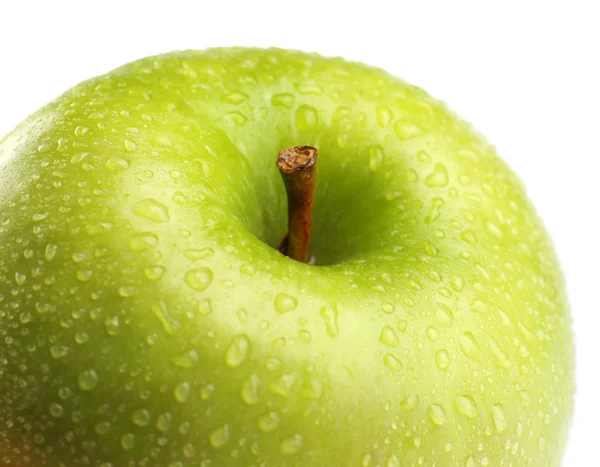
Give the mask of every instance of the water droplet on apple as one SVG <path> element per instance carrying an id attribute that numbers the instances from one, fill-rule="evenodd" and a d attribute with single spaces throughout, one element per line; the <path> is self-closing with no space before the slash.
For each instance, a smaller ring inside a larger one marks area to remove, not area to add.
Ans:
<path id="1" fill-rule="evenodd" d="M 502 433 L 506 429 L 507 425 L 507 418 L 502 405 L 500 404 L 496 404 L 492 406 L 491 412 L 493 423 L 498 434 Z"/>
<path id="2" fill-rule="evenodd" d="M 294 434 L 293 436 L 286 438 L 281 442 L 280 446 L 280 450 L 281 454 L 286 455 L 292 455 L 297 453 L 301 448 L 303 443 L 303 439 L 302 435 L 298 434 Z"/>
<path id="3" fill-rule="evenodd" d="M 447 369 L 450 363 L 450 356 L 447 350 L 443 349 L 436 353 L 436 365 L 439 369 L 443 370 Z"/>
<path id="4" fill-rule="evenodd" d="M 294 86 L 299 93 L 303 95 L 321 95 L 325 92 L 322 87 L 316 84 L 312 83 L 294 83 Z"/>
<path id="5" fill-rule="evenodd" d="M 206 247 L 201 249 L 186 249 L 184 252 L 184 256 L 189 260 L 194 262 L 202 260 L 214 255 L 214 248 Z"/>
<path id="6" fill-rule="evenodd" d="M 150 412 L 146 409 L 136 409 L 132 414 L 131 419 L 134 424 L 141 427 L 147 426 L 151 422 L 151 417 Z"/>
<path id="7" fill-rule="evenodd" d="M 301 397 L 308 399 L 316 400 L 320 399 L 323 393 L 324 389 L 324 385 L 322 381 L 318 378 L 314 377 L 308 377 L 303 381 L 300 393 Z"/>
<path id="8" fill-rule="evenodd" d="M 234 337 L 231 343 L 227 349 L 225 355 L 225 364 L 230 368 L 235 368 L 239 366 L 248 358 L 250 351 L 250 340 L 245 334 L 241 334 Z"/>
<path id="9" fill-rule="evenodd" d="M 389 353 L 384 356 L 384 364 L 389 368 L 395 371 L 400 371 L 403 367 L 402 363 L 401 362 L 397 357 Z"/>
<path id="10" fill-rule="evenodd" d="M 122 448 L 125 450 L 130 450 L 134 448 L 135 444 L 135 438 L 134 434 L 130 433 L 126 433 L 121 436 L 121 438 L 120 443 Z"/>
<path id="11" fill-rule="evenodd" d="M 385 128 L 391 123 L 393 116 L 391 110 L 387 106 L 383 105 L 379 105 L 376 110 L 377 118 L 378 123 L 381 128 Z"/>
<path id="12" fill-rule="evenodd" d="M 96 388 L 98 381 L 98 374 L 92 369 L 88 369 L 90 370 L 85 370 L 80 373 L 78 377 L 78 384 L 79 388 L 83 391 L 90 391 Z"/>
<path id="13" fill-rule="evenodd" d="M 147 232 L 135 233 L 137 234 L 132 235 L 129 241 L 129 249 L 133 252 L 137 253 L 145 251 L 157 245 L 159 241 L 157 234 Z"/>
<path id="14" fill-rule="evenodd" d="M 296 129 L 301 132 L 306 132 L 314 129 L 318 122 L 318 114 L 315 108 L 305 104 L 298 107 L 295 113 Z"/>
<path id="15" fill-rule="evenodd" d="M 162 300 L 157 303 L 152 305 L 151 308 L 153 312 L 157 317 L 161 323 L 165 331 L 170 335 L 174 335 L 181 326 L 180 322 L 175 319 L 170 315 L 167 304 Z"/>
<path id="16" fill-rule="evenodd" d="M 298 304 L 298 300 L 294 297 L 286 293 L 279 293 L 275 298 L 275 310 L 279 313 L 283 314 L 292 311 L 296 308 Z"/>
<path id="17" fill-rule="evenodd" d="M 260 430 L 264 432 L 270 432 L 274 430 L 278 427 L 280 422 L 280 417 L 275 411 L 271 411 L 259 417 L 257 421 L 257 425 Z"/>
<path id="18" fill-rule="evenodd" d="M 76 343 L 79 344 L 83 344 L 89 341 L 89 336 L 86 332 L 80 331 L 76 333 L 74 337 Z"/>
<path id="19" fill-rule="evenodd" d="M 257 404 L 259 400 L 258 395 L 258 387 L 260 380 L 256 374 L 251 374 L 242 384 L 240 394 L 242 399 L 246 404 L 251 405 Z"/>
<path id="20" fill-rule="evenodd" d="M 19 319 L 22 324 L 26 324 L 32 322 L 33 320 L 34 319 L 32 314 L 28 311 L 24 311 L 19 315 Z"/>
<path id="21" fill-rule="evenodd" d="M 56 418 L 60 418 L 62 417 L 64 413 L 64 409 L 62 405 L 58 403 L 55 402 L 50 404 L 49 408 L 49 412 L 51 416 Z"/>
<path id="22" fill-rule="evenodd" d="M 89 128 L 85 126 L 80 125 L 75 128 L 74 133 L 77 136 L 83 136 L 89 132 Z"/>
<path id="23" fill-rule="evenodd" d="M 393 454 L 391 455 L 390 455 L 387 461 L 387 467 L 401 467 L 400 459 L 394 454 Z"/>
<path id="24" fill-rule="evenodd" d="M 105 165 L 111 171 L 116 172 L 125 170 L 129 168 L 130 164 L 131 163 L 127 160 L 122 158 L 114 157 L 108 160 Z"/>
<path id="25" fill-rule="evenodd" d="M 160 265 L 152 265 L 152 266 L 145 267 L 144 272 L 147 278 L 152 281 L 157 281 L 161 279 L 165 273 L 166 272 L 166 268 Z"/>
<path id="26" fill-rule="evenodd" d="M 189 287 L 199 292 L 204 291 L 212 283 L 213 279 L 213 274 L 210 269 L 205 267 L 200 267 L 202 268 L 197 268 L 187 271 L 184 278 Z"/>
<path id="27" fill-rule="evenodd" d="M 277 94 L 274 94 L 271 99 L 271 103 L 273 106 L 286 108 L 290 109 L 294 107 L 293 106 L 295 101 L 295 96 L 290 93 L 281 93 Z"/>
<path id="28" fill-rule="evenodd" d="M 447 421 L 447 417 L 445 411 L 441 405 L 437 404 L 433 404 L 428 407 L 428 412 L 430 419 L 434 425 L 439 426 L 443 425 Z"/>
<path id="29" fill-rule="evenodd" d="M 445 187 L 448 183 L 448 175 L 447 170 L 445 166 L 437 162 L 434 167 L 434 171 L 426 177 L 425 182 L 429 187 Z"/>
<path id="30" fill-rule="evenodd" d="M 53 243 L 48 243 L 45 249 L 44 256 L 47 261 L 52 261 L 55 257 L 58 250 L 58 245 L 52 244 Z"/>
<path id="31" fill-rule="evenodd" d="M 296 374 L 284 374 L 275 380 L 269 385 L 269 389 L 273 394 L 288 397 L 290 393 L 296 379 Z"/>
<path id="32" fill-rule="evenodd" d="M 172 357 L 171 362 L 176 366 L 183 368 L 192 368 L 198 363 L 199 359 L 199 355 L 195 349 L 190 349 L 176 355 Z"/>
<path id="33" fill-rule="evenodd" d="M 108 317 L 105 321 L 105 326 L 106 330 L 109 335 L 114 336 L 118 334 L 120 325 L 119 319 L 116 315 L 112 317 Z"/>
<path id="34" fill-rule="evenodd" d="M 420 136 L 422 133 L 421 129 L 413 123 L 409 121 L 402 120 L 398 120 L 394 125 L 394 130 L 398 138 L 402 141 L 404 141 Z"/>
<path id="35" fill-rule="evenodd" d="M 186 443 L 188 444 L 185 444 L 182 450 L 184 456 L 188 459 L 194 458 L 196 454 L 196 450 L 195 447 L 190 443 Z M 184 463 L 181 463 L 181 466 L 183 467 Z"/>
<path id="36" fill-rule="evenodd" d="M 466 356 L 473 359 L 481 359 L 481 351 L 478 343 L 474 335 L 470 332 L 463 332 L 459 339 L 459 344 L 461 349 Z"/>
<path id="37" fill-rule="evenodd" d="M 408 412 L 412 410 L 416 407 L 418 406 L 420 401 L 418 396 L 416 395 L 408 395 L 400 404 L 400 409 L 404 412 Z"/>
<path id="38" fill-rule="evenodd" d="M 477 467 L 477 464 L 473 457 L 474 456 L 468 456 L 468 458 L 466 459 L 464 467 Z"/>
<path id="39" fill-rule="evenodd" d="M 15 281 L 17 284 L 18 285 L 22 285 L 26 282 L 27 278 L 28 277 L 24 274 L 19 272 L 16 272 L 15 275 Z"/>
<path id="40" fill-rule="evenodd" d="M 441 216 L 442 209 L 445 205 L 445 202 L 440 198 L 434 198 L 431 203 L 431 207 L 427 216 L 425 219 L 425 224 L 430 224 L 437 220 Z"/>
<path id="41" fill-rule="evenodd" d="M 222 103 L 236 105 L 238 105 L 248 100 L 250 96 L 241 92 L 235 91 L 225 95 L 222 95 L 220 99 Z"/>
<path id="42" fill-rule="evenodd" d="M 169 430 L 172 422 L 172 416 L 170 413 L 166 412 L 166 413 L 159 415 L 157 419 L 156 425 L 156 429 L 161 432 L 165 432 Z"/>
<path id="43" fill-rule="evenodd" d="M 63 358 L 69 352 L 69 348 L 67 346 L 63 345 L 54 344 L 50 349 L 50 355 L 54 358 L 58 360 L 59 358 Z"/>
<path id="44" fill-rule="evenodd" d="M 438 302 L 438 308 L 436 311 L 436 317 L 441 324 L 445 326 L 449 326 L 453 323 L 454 317 L 453 313 L 449 306 L 441 302 Z"/>
<path id="45" fill-rule="evenodd" d="M 198 313 L 202 315 L 206 316 L 210 315 L 213 311 L 211 298 L 207 298 L 200 301 L 199 302 L 197 308 Z"/>
<path id="46" fill-rule="evenodd" d="M 165 223 L 170 220 L 169 211 L 167 206 L 152 198 L 147 198 L 136 202 L 132 205 L 131 209 L 134 214 L 138 216 L 149 220 L 156 223 Z"/>
<path id="47" fill-rule="evenodd" d="M 95 432 L 99 435 L 105 435 L 109 431 L 111 426 L 109 422 L 105 421 L 96 424 L 94 430 L 95 428 Z"/>
<path id="48" fill-rule="evenodd" d="M 337 337 L 340 333 L 338 323 L 338 313 L 337 306 L 333 305 L 329 305 L 321 309 L 320 314 L 323 318 L 325 322 L 327 334 L 333 338 Z"/>
<path id="49" fill-rule="evenodd" d="M 374 145 L 370 148 L 369 155 L 369 166 L 370 170 L 374 172 L 378 170 L 384 162 L 385 156 L 383 149 L 380 145 Z"/>
<path id="50" fill-rule="evenodd" d="M 132 286 L 120 286 L 117 291 L 118 295 L 125 298 L 132 297 L 136 292 L 135 288 Z"/>
<path id="51" fill-rule="evenodd" d="M 460 236 L 462 240 L 471 245 L 475 245 L 477 242 L 477 237 L 474 231 L 470 229 L 467 229 L 462 232 Z"/>
<path id="52" fill-rule="evenodd" d="M 173 392 L 173 396 L 178 403 L 184 403 L 188 401 L 191 391 L 191 386 L 189 382 L 185 381 L 176 385 Z"/>
<path id="53" fill-rule="evenodd" d="M 468 395 L 461 395 L 456 397 L 454 403 L 454 407 L 455 411 L 459 414 L 464 415 L 472 419 L 476 417 L 478 413 L 478 410 L 475 402 L 472 396 Z"/>
<path id="54" fill-rule="evenodd" d="M 439 332 L 435 327 L 431 326 L 429 326 L 426 331 L 426 334 L 429 339 L 433 342 L 437 341 L 440 337 L 440 333 Z"/>
<path id="55" fill-rule="evenodd" d="M 281 368 L 282 364 L 281 360 L 276 357 L 268 357 L 265 361 L 265 365 L 268 371 L 272 371 L 270 372 L 276 371 Z"/>
<path id="56" fill-rule="evenodd" d="M 382 328 L 379 340 L 382 343 L 388 346 L 397 346 L 399 341 L 398 342 L 398 337 L 395 331 L 389 326 L 387 325 Z"/>
<path id="57" fill-rule="evenodd" d="M 132 152 L 136 151 L 137 147 L 137 145 L 135 142 L 128 139 L 125 139 L 124 142 L 124 147 L 127 152 Z"/>
<path id="58" fill-rule="evenodd" d="M 390 314 L 394 312 L 395 310 L 395 306 L 391 303 L 386 303 L 382 305 L 382 311 L 386 313 L 386 314 Z"/>
<path id="59" fill-rule="evenodd" d="M 217 449 L 223 446 L 228 442 L 230 438 L 228 425 L 224 425 L 212 431 L 209 436 L 209 440 L 211 445 L 216 449 Z"/>

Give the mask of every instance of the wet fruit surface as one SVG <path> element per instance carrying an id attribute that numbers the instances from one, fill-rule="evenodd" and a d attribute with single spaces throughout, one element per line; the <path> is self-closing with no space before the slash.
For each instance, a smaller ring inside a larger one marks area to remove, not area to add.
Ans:
<path id="1" fill-rule="evenodd" d="M 296 466 L 319 465 L 394 466 L 559 465 L 572 409 L 573 347 L 563 283 L 549 239 L 515 175 L 498 159 L 493 148 L 467 124 L 422 91 L 378 70 L 336 59 L 274 50 L 218 49 L 149 57 L 77 86 L 24 122 L 0 143 L 0 462 L 7 465 L 182 466 Z M 320 148 L 312 250 L 314 266 L 294 262 L 275 251 L 286 224 L 285 192 L 274 162 L 280 148 L 301 144 Z"/>

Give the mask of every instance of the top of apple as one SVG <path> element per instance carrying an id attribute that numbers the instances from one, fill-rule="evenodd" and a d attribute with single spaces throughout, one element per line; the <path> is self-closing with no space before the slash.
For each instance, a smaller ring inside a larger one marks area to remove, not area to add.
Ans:
<path id="1" fill-rule="evenodd" d="M 519 181 L 477 131 L 423 91 L 373 67 L 299 52 L 237 48 L 179 52 L 143 59 L 76 86 L 22 123 L 0 143 L 0 427 L 0 457 L 12 465 L 298 465 L 557 465 L 564 447 L 573 394 L 573 348 L 563 282 L 550 241 Z M 275 162 L 280 149 L 308 145 L 319 151 L 308 265 L 284 256 L 276 249 L 287 229 L 287 195 Z"/>

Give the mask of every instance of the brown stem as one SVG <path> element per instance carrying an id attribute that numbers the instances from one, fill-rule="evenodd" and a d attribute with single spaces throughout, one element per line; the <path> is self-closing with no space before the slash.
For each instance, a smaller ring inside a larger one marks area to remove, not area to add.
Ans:
<path id="1" fill-rule="evenodd" d="M 310 235 L 312 224 L 312 213 L 316 180 L 316 163 L 318 152 L 316 148 L 308 146 L 295 146 L 280 151 L 277 164 L 285 184 L 288 201 L 288 231 L 278 249 L 287 256 L 295 260 L 306 263 L 308 259 Z"/>

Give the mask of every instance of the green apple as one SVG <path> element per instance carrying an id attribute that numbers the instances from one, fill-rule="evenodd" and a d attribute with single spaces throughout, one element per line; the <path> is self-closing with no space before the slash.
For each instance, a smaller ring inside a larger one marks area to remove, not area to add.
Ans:
<path id="1" fill-rule="evenodd" d="M 0 143 L 0 460 L 10 466 L 185 466 L 559 466 L 573 409 L 574 355 L 570 318 L 561 274 L 549 238 L 518 179 L 474 129 L 425 92 L 373 67 L 298 52 L 236 48 L 172 53 L 140 60 L 77 86 L 24 121 Z M 287 224 L 286 192 L 275 163 L 279 149 L 306 144 L 320 149 L 309 265 L 289 258 L 276 251 Z"/>

